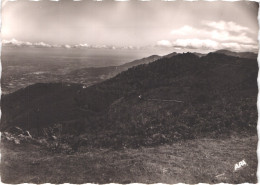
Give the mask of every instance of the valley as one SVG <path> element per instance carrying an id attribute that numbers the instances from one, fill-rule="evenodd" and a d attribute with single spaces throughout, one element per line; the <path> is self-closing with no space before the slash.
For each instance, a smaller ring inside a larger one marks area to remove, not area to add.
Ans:
<path id="1" fill-rule="evenodd" d="M 147 58 L 152 51 L 139 51 L 135 50 L 131 51 L 125 50 L 116 51 L 104 49 L 70 49 L 70 50 L 62 48 L 36 48 L 12 47 L 4 46 L 2 53 L 2 82 L 1 80 L 2 94 L 8 94 L 17 90 L 28 86 L 37 83 L 63 82 L 72 83 L 80 83 L 88 86 L 112 77 L 126 69 L 132 66 L 143 63 L 140 60 L 142 57 L 145 64 L 159 58 L 158 54 Z"/>

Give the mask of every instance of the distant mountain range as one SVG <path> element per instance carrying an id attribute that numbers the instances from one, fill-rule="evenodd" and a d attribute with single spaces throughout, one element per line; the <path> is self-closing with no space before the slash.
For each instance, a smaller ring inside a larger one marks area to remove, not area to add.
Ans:
<path id="1" fill-rule="evenodd" d="M 191 53 L 169 55 L 165 57 L 153 56 L 121 66 L 120 70 L 127 69 L 114 77 L 89 87 L 79 84 L 56 83 L 40 84 L 35 84 L 2 97 L 2 110 L 1 131 L 5 130 L 13 126 L 17 126 L 30 130 L 33 135 L 39 135 L 42 128 L 58 124 L 64 125 L 63 132 L 83 134 L 92 146 L 130 146 L 134 147 L 173 142 L 179 139 L 188 139 L 200 137 L 217 137 L 234 132 L 256 132 L 257 112 L 256 105 L 258 88 L 257 83 L 258 65 L 255 59 L 235 57 L 216 52 L 199 57 Z"/>
<path id="2" fill-rule="evenodd" d="M 244 58 L 257 59 L 258 54 L 253 52 L 235 52 L 228 50 L 218 50 L 211 53 L 217 53 L 224 54 L 228 56 L 232 56 L 237 57 Z M 206 54 L 195 52 L 192 53 L 200 57 L 208 55 Z M 179 54 L 175 52 L 172 53 L 164 56 L 164 57 L 168 57 L 168 58 L 177 55 L 175 54 Z"/>
<path id="3" fill-rule="evenodd" d="M 230 56 L 245 58 L 247 58 L 256 59 L 258 55 L 258 54 L 251 52 L 235 52 L 227 50 L 217 50 L 219 51 L 215 51 L 215 53 L 219 53 L 224 54 Z"/>

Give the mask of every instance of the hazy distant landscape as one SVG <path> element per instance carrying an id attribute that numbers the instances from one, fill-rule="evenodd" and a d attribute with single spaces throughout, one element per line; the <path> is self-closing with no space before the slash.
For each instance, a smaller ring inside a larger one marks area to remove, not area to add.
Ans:
<path id="1" fill-rule="evenodd" d="M 100 67 L 117 66 L 134 61 L 134 60 L 143 58 L 152 55 L 153 50 L 139 50 L 135 49 L 131 50 L 117 50 L 115 51 L 111 49 L 87 49 L 73 48 L 69 49 L 63 48 L 41 48 L 5 46 L 2 50 L 2 66 L 3 70 L 2 75 L 2 93 L 4 94 L 9 93 L 32 84 L 39 82 L 69 82 L 91 84 L 103 79 L 96 76 L 92 77 L 98 79 L 86 79 L 86 75 L 82 80 L 81 76 L 71 75 L 72 72 L 78 69 L 96 67 L 94 68 Z M 160 54 L 167 54 L 167 51 L 157 52 Z"/>

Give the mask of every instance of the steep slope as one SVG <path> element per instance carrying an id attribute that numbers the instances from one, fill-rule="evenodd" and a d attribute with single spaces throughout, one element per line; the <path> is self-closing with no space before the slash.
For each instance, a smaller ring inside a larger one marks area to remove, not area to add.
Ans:
<path id="1" fill-rule="evenodd" d="M 143 64 L 147 64 L 159 59 L 160 57 L 161 59 L 161 56 L 155 55 L 151 55 L 151 56 L 137 60 L 136 60 L 132 62 L 127 63 L 119 66 L 118 67 L 123 71 L 134 66 L 140 65 Z"/>
<path id="2" fill-rule="evenodd" d="M 64 76 L 64 78 L 73 79 L 74 79 L 75 83 L 77 81 L 79 81 L 84 84 L 91 85 L 105 80 L 111 78 L 115 76 L 121 72 L 126 70 L 131 67 L 143 64 L 147 64 L 160 58 L 162 57 L 157 55 L 153 55 L 148 57 L 133 61 L 122 65 L 116 66 L 103 67 L 91 68 L 85 68 L 76 70 L 69 73 Z"/>
<path id="3" fill-rule="evenodd" d="M 77 127 L 76 131 L 84 131 L 88 141 L 88 145 L 99 146 L 130 146 L 137 147 L 141 145 L 150 145 L 171 142 L 180 139 L 187 139 L 199 137 L 217 137 L 221 135 L 229 135 L 233 132 L 255 133 L 257 116 L 256 102 L 257 92 L 257 76 L 258 68 L 256 60 L 227 56 L 223 54 L 212 53 L 200 58 L 192 53 L 186 53 L 167 58 L 162 58 L 151 63 L 137 66 L 129 69 L 110 79 L 95 85 L 85 88 L 81 85 L 73 84 L 39 84 L 33 85 L 2 98 L 2 107 L 3 115 L 1 125 L 2 130 L 12 125 L 18 125 L 27 129 L 44 127 L 55 123 L 70 124 L 70 128 Z"/>

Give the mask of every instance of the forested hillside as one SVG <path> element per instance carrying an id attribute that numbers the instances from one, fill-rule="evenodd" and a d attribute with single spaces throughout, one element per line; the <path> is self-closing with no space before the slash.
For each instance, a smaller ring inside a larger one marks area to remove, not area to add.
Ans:
<path id="1" fill-rule="evenodd" d="M 171 142 L 181 139 L 188 139 L 204 137 L 211 137 L 228 136 L 238 133 L 256 133 L 257 111 L 256 103 L 257 93 L 257 78 L 258 68 L 256 60 L 229 56 L 217 53 L 210 53 L 206 56 L 200 57 L 190 53 L 173 56 L 169 58 L 165 57 L 154 62 L 133 67 L 119 74 L 113 78 L 87 88 L 79 84 L 36 84 L 2 97 L 2 115 L 1 129 L 4 130 L 15 125 L 29 130 L 37 135 L 41 133 L 41 129 L 56 124 L 63 124 L 63 133 L 75 133 L 80 134 L 88 140 L 87 145 L 100 146 L 114 146 L 119 147 L 128 146 L 137 147 L 143 145 L 151 145 Z"/>

